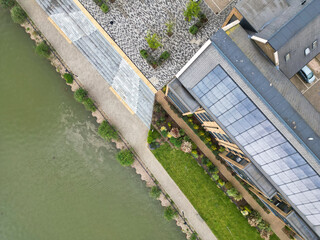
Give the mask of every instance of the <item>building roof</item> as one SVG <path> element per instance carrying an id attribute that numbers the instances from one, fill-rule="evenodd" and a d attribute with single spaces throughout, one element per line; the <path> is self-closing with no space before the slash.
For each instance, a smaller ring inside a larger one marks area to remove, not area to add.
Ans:
<path id="1" fill-rule="evenodd" d="M 291 88 L 283 83 L 276 87 L 270 84 L 265 75 L 258 70 L 265 65 L 254 66 L 253 62 L 260 60 L 253 57 L 260 54 L 257 49 L 249 47 L 248 51 L 242 52 L 249 44 L 241 45 L 241 41 L 252 43 L 245 32 L 239 25 L 228 32 L 229 36 L 222 30 L 218 31 L 212 38 L 213 43 L 180 75 L 179 79 L 183 85 L 200 104 L 218 123 L 221 127 L 277 189 L 312 228 L 320 235 L 320 163 L 318 158 L 320 153 L 317 147 L 320 143 L 320 138 L 315 132 L 289 103 L 284 96 Z M 285 80 L 291 84 L 280 71 L 273 67 L 264 70 L 271 71 L 280 82 Z M 314 141 L 305 141 L 305 133 L 301 128 L 305 128 L 306 134 L 314 136 Z M 292 121 L 296 122 L 297 129 L 288 125 L 292 125 Z M 314 236 L 310 235 L 309 239 L 318 239 Z M 271 63 L 264 59 L 271 67 Z M 303 140 L 296 134 L 299 133 Z M 240 48 L 235 44 L 240 44 Z M 302 95 L 298 92 L 294 94 Z"/>
<path id="2" fill-rule="evenodd" d="M 252 27 L 258 32 L 264 25 L 278 16 L 288 7 L 288 4 L 286 0 L 243 0 L 238 2 L 236 6 L 237 10 L 241 13 Z"/>
<path id="3" fill-rule="evenodd" d="M 304 28 L 316 18 L 319 17 L 320 19 L 320 0 L 313 0 L 311 1 L 306 1 L 305 5 L 297 4 L 293 4 L 287 8 L 277 17 L 266 23 L 256 36 L 267 40 L 270 44 L 276 51 L 280 49 L 283 45 L 291 39 L 300 31 Z"/>

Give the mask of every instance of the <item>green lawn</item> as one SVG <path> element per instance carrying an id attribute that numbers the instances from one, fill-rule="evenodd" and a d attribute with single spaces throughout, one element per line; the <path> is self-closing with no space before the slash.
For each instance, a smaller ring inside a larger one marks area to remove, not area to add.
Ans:
<path id="1" fill-rule="evenodd" d="M 169 174 L 196 209 L 218 239 L 239 240 L 247 240 L 261 239 L 257 230 L 248 224 L 247 220 L 225 194 L 216 185 L 204 171 L 195 161 L 190 154 L 183 153 L 182 151 L 173 149 L 166 143 L 159 148 L 152 151 L 156 157 Z"/>

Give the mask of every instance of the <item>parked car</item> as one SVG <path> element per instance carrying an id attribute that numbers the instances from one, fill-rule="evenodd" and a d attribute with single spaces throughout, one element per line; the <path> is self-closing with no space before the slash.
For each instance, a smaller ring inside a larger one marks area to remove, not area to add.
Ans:
<path id="1" fill-rule="evenodd" d="M 315 77 L 312 71 L 309 67 L 305 66 L 297 73 L 302 77 L 302 78 L 305 82 L 310 83 L 312 83 L 315 79 Z"/>

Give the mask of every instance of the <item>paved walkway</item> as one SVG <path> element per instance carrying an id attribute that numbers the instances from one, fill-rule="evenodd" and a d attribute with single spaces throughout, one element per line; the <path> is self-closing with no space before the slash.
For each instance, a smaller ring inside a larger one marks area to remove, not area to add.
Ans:
<path id="1" fill-rule="evenodd" d="M 110 121 L 119 131 L 133 148 L 140 158 L 165 190 L 168 193 L 179 209 L 184 211 L 184 214 L 190 224 L 203 240 L 215 240 L 216 238 L 203 220 L 188 200 L 155 157 L 147 147 L 146 141 L 147 137 L 148 129 L 140 120 L 136 115 L 132 115 L 127 109 L 110 90 L 110 86 L 73 44 L 70 44 L 48 20 L 48 17 L 38 4 L 33 0 L 17 0 L 21 6 L 25 9 L 29 16 L 52 45 L 57 52 L 78 78 L 83 86 L 88 90 L 90 97 L 92 97 L 102 111 L 109 117 Z"/>
<path id="2" fill-rule="evenodd" d="M 159 102 L 166 111 L 174 120 L 185 132 L 207 157 L 217 166 L 219 170 L 229 182 L 231 182 L 234 187 L 241 193 L 244 198 L 252 208 L 259 212 L 264 220 L 270 223 L 272 229 L 280 239 L 285 240 L 289 240 L 288 236 L 281 229 L 286 225 L 277 217 L 271 213 L 266 213 L 263 209 L 239 182 L 227 169 L 224 165 L 220 163 L 212 152 L 194 132 L 185 122 L 183 119 L 182 119 L 175 113 L 171 109 L 162 91 L 159 91 L 156 95 L 156 101 Z"/>

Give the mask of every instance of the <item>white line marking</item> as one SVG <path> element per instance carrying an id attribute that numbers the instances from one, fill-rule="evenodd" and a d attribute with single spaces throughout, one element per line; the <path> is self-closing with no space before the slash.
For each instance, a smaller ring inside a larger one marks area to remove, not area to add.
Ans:
<path id="1" fill-rule="evenodd" d="M 316 82 L 315 80 L 310 87 L 303 92 L 300 93 L 304 94 L 317 83 L 320 79 L 316 78 Z"/>
<path id="2" fill-rule="evenodd" d="M 217 5 L 214 0 L 212 0 L 212 4 L 213 2 L 215 6 L 216 5 L 216 7 L 220 10 L 219 14 L 221 12 L 221 8 Z"/>

